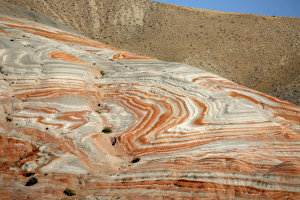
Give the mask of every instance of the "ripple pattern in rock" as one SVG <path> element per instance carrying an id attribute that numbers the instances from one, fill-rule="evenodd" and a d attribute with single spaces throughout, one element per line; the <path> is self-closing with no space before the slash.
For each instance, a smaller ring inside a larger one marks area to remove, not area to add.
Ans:
<path id="1" fill-rule="evenodd" d="M 67 187 L 76 189 L 78 196 L 87 199 L 282 199 L 300 199 L 300 108 L 288 102 L 244 87 L 213 74 L 184 64 L 165 62 L 131 54 L 98 42 L 37 23 L 2 15 L 0 19 L 0 59 L 1 63 L 0 86 L 0 171 L 0 196 L 7 199 L 43 198 L 54 199 L 66 197 L 63 191 Z M 29 187 L 24 186 L 30 174 L 34 172 L 39 181 L 36 185 Z M 113 133 L 102 133 L 104 127 L 110 127 Z"/>

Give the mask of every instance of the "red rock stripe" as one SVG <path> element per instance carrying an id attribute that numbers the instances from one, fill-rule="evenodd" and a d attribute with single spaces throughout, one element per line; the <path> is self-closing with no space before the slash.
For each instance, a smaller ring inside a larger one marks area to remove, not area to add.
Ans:
<path id="1" fill-rule="evenodd" d="M 67 61 L 69 61 L 82 63 L 89 64 L 84 61 L 76 57 L 71 54 L 70 54 L 64 52 L 56 51 L 54 52 L 48 53 L 47 55 L 52 58 L 55 58 Z"/>
<path id="2" fill-rule="evenodd" d="M 15 28 L 34 34 L 48 38 L 57 40 L 65 42 L 73 43 L 82 45 L 100 48 L 108 49 L 118 51 L 122 51 L 121 49 L 115 48 L 106 44 L 92 40 L 91 39 L 80 36 L 66 32 L 60 31 L 58 30 L 54 32 L 51 32 L 47 30 L 41 28 L 37 28 L 32 26 L 28 26 L 28 25 L 19 21 L 14 20 L 2 17 L 0 17 L 1 20 L 6 21 L 1 23 L 7 26 Z M 8 22 L 13 22 L 14 24 L 9 23 L 5 23 Z"/>

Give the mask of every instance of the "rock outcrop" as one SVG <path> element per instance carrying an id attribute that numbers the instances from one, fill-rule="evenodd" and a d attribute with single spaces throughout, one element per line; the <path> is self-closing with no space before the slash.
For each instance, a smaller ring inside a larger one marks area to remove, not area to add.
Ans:
<path id="1" fill-rule="evenodd" d="M 300 106 L 300 18 L 293 18 L 232 13 L 190 8 L 146 0 L 53 0 L 49 1 L 43 0 L 3 0 L 42 14 L 76 29 L 89 37 L 136 54 L 142 55 L 166 61 L 185 63 L 213 73 L 245 86 L 270 95 L 275 96 Z"/>
<path id="2" fill-rule="evenodd" d="M 0 197 L 4 199 L 59 199 L 67 197 L 63 190 L 70 188 L 76 190 L 76 199 L 300 199 L 300 107 L 288 102 L 242 86 L 216 75 L 194 67 L 178 63 L 161 61 L 132 54 L 85 37 L 27 20 L 0 15 L 0 62 L 1 66 L 0 85 Z M 25 186 L 27 181 L 34 176 L 39 182 L 30 186 Z"/>

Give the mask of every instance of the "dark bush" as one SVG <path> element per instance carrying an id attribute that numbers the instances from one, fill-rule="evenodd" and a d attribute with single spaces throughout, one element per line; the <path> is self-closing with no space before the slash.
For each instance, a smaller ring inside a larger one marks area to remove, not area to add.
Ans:
<path id="1" fill-rule="evenodd" d="M 31 177 L 33 178 L 30 178 L 28 182 L 27 181 L 26 186 L 31 186 L 37 183 L 38 183 L 38 179 L 35 177 Z"/>
<path id="2" fill-rule="evenodd" d="M 113 138 L 112 145 L 113 147 L 117 142 L 117 138 Z"/>
<path id="3" fill-rule="evenodd" d="M 101 131 L 104 133 L 111 133 L 112 131 L 113 130 L 109 127 L 103 127 L 105 128 Z"/>
<path id="4" fill-rule="evenodd" d="M 64 191 L 65 194 L 69 196 L 73 196 L 76 195 L 75 191 L 69 188 L 66 188 Z"/>
<path id="5" fill-rule="evenodd" d="M 34 172 L 30 172 L 26 174 L 26 177 L 29 177 L 35 174 Z"/>
<path id="6" fill-rule="evenodd" d="M 134 157 L 132 161 L 130 162 L 135 163 L 136 163 L 140 161 L 140 158 L 138 157 Z"/>

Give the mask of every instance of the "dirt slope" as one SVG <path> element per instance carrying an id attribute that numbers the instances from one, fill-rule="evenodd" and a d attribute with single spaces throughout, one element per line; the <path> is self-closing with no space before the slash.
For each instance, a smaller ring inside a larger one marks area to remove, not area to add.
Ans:
<path id="1" fill-rule="evenodd" d="M 131 52 L 167 61 L 172 61 L 184 63 L 212 72 L 240 84 L 300 105 L 300 18 L 290 18 L 243 14 L 221 12 L 184 7 L 144 0 L 68 0 L 64 1 L 56 0 L 49 1 L 45 0 L 4 0 L 30 10 L 38 12 L 69 26 L 94 39 Z"/>

